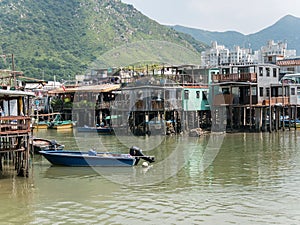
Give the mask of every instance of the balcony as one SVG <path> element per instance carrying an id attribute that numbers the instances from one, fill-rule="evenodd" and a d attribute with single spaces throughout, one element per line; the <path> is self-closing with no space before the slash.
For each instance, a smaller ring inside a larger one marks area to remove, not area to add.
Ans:
<path id="1" fill-rule="evenodd" d="M 135 103 L 135 107 L 131 110 L 136 111 L 161 111 L 165 110 L 169 111 L 176 110 L 182 110 L 182 102 L 181 100 L 173 99 L 168 99 L 170 100 L 154 101 L 153 100 L 149 102 L 141 100 L 139 100 Z"/>
<path id="2" fill-rule="evenodd" d="M 6 116 L 4 117 L 0 117 L 0 136 L 13 135 L 29 134 L 31 130 L 30 127 L 30 121 L 31 121 L 30 117 L 18 116 Z"/>
<path id="3" fill-rule="evenodd" d="M 255 73 L 243 73 L 239 74 L 238 73 L 234 74 L 217 74 L 213 75 L 212 80 L 214 83 L 221 82 L 230 82 L 228 81 L 237 82 L 257 82 L 257 74 Z"/>
<path id="4" fill-rule="evenodd" d="M 250 99 L 250 96 L 243 96 L 239 97 L 235 96 L 232 94 L 217 94 L 219 95 L 215 95 L 213 99 L 213 104 L 214 106 L 229 105 L 248 105 L 251 103 L 251 105 L 256 105 L 258 101 L 257 96 L 253 95 Z M 251 102 L 250 101 L 251 99 Z"/>
<path id="5" fill-rule="evenodd" d="M 281 104 L 283 105 L 290 104 L 290 100 L 289 97 L 271 97 L 270 101 L 269 99 L 265 100 L 262 101 L 262 105 L 274 105 Z"/>
<path id="6" fill-rule="evenodd" d="M 213 100 L 213 104 L 214 106 L 221 105 L 229 105 L 233 104 L 233 100 L 234 96 L 231 94 L 217 94 L 219 95 L 215 95 Z"/>

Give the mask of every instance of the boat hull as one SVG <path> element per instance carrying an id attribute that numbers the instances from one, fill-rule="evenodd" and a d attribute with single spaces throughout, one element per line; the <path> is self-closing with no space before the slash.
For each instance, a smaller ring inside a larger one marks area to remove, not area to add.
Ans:
<path id="1" fill-rule="evenodd" d="M 136 159 L 128 154 L 100 153 L 95 154 L 97 155 L 90 155 L 89 152 L 69 151 L 39 151 L 51 164 L 56 165 L 66 166 L 81 167 L 94 167 L 98 166 L 105 167 L 125 167 L 134 166 Z"/>
<path id="2" fill-rule="evenodd" d="M 58 143 L 54 140 L 50 140 L 42 138 L 33 138 L 30 142 L 31 147 L 34 153 L 39 153 L 39 151 L 59 150 L 63 150 L 64 147 L 65 146 Z"/>
<path id="3" fill-rule="evenodd" d="M 69 129 L 73 128 L 73 123 L 72 121 L 66 122 L 68 121 L 63 121 L 61 122 L 56 122 L 52 124 L 47 128 L 52 129 Z"/>
<path id="4" fill-rule="evenodd" d="M 65 124 L 63 125 L 56 125 L 52 128 L 55 129 L 70 129 L 74 126 L 71 124 Z"/>
<path id="5" fill-rule="evenodd" d="M 44 122 L 39 122 L 41 123 L 33 124 L 33 128 L 36 129 L 48 129 L 48 123 Z"/>
<path id="6" fill-rule="evenodd" d="M 107 127 L 91 127 L 85 126 L 83 127 L 78 127 L 77 130 L 79 132 L 93 132 L 97 133 L 96 132 L 100 134 L 112 134 L 114 133 L 113 128 Z"/>
<path id="7" fill-rule="evenodd" d="M 291 121 L 287 120 L 284 120 L 283 122 L 285 127 L 290 127 L 294 128 L 294 127 L 298 129 L 300 128 L 300 120 L 296 119 L 298 120 L 289 120 Z"/>

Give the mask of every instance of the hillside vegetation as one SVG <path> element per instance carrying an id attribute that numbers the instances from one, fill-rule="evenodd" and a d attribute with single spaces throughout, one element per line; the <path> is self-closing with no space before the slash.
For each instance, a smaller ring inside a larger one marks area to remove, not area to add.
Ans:
<path id="1" fill-rule="evenodd" d="M 45 0 L 36 1 L 32 0 L 1 0 L 0 5 L 0 54 L 7 55 L 6 60 L 0 59 L 0 69 L 12 68 L 10 54 L 14 54 L 15 62 L 15 70 L 23 70 L 26 76 L 38 78 L 53 79 L 54 75 L 61 79 L 67 79 L 86 71 L 96 61 L 104 55 L 108 56 L 107 52 L 112 52 L 116 49 L 123 50 L 135 43 L 144 43 L 144 45 L 137 44 L 138 48 L 131 51 L 126 57 L 127 61 L 122 58 L 115 57 L 119 54 L 124 56 L 123 52 L 114 52 L 115 59 L 108 65 L 104 63 L 97 66 L 123 66 L 127 63 L 144 62 L 143 56 L 149 61 L 164 61 L 160 63 L 185 63 L 198 61 L 198 53 L 207 46 L 188 35 L 178 32 L 168 27 L 161 25 L 145 16 L 138 11 L 131 5 L 124 4 L 118 0 L 65 0 L 61 1 Z M 156 42 L 155 47 L 149 48 L 148 42 Z M 181 52 L 174 50 L 174 46 L 180 46 Z M 172 43 L 165 45 L 161 43 Z"/>

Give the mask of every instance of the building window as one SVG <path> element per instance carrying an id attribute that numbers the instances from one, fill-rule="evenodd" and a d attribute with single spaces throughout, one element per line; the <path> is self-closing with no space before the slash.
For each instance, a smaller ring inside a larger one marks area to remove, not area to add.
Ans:
<path id="1" fill-rule="evenodd" d="M 260 95 L 259 93 L 260 97 L 263 97 L 264 93 L 263 92 L 263 87 L 260 87 L 259 90 Z"/>
<path id="2" fill-rule="evenodd" d="M 259 67 L 259 76 L 263 76 L 263 67 Z"/>
<path id="3" fill-rule="evenodd" d="M 287 86 L 285 87 L 284 88 L 284 96 L 289 96 L 289 87 Z"/>
<path id="4" fill-rule="evenodd" d="M 270 88 L 266 88 L 266 96 L 269 97 L 270 95 Z"/>
<path id="5" fill-rule="evenodd" d="M 270 68 L 266 68 L 266 76 L 269 77 L 270 75 Z"/>
<path id="6" fill-rule="evenodd" d="M 202 91 L 202 100 L 207 100 L 207 91 Z"/>
<path id="7" fill-rule="evenodd" d="M 184 99 L 187 100 L 189 99 L 189 90 L 185 90 L 184 93 Z"/>
<path id="8" fill-rule="evenodd" d="M 251 87 L 251 95 L 253 96 L 257 96 L 257 87 Z"/>
<path id="9" fill-rule="evenodd" d="M 200 96 L 200 91 L 196 91 L 196 98 L 198 98 L 199 100 Z"/>
<path id="10" fill-rule="evenodd" d="M 291 95 L 295 95 L 295 88 L 291 88 Z"/>
<path id="11" fill-rule="evenodd" d="M 277 77 L 277 69 L 275 68 L 273 68 L 273 77 Z"/>
<path id="12" fill-rule="evenodd" d="M 282 88 L 278 88 L 278 96 L 283 96 L 283 89 Z"/>

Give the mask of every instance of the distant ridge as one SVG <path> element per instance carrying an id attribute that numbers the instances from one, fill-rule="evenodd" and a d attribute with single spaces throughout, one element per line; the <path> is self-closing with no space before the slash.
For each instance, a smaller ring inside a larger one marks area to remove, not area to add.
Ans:
<path id="1" fill-rule="evenodd" d="M 224 45 L 227 47 L 233 47 L 234 45 L 238 45 L 247 49 L 250 45 L 253 50 L 258 50 L 262 46 L 266 45 L 268 40 L 273 40 L 276 42 L 286 42 L 288 45 L 288 49 L 297 49 L 297 55 L 300 55 L 300 18 L 290 15 L 286 15 L 272 25 L 256 33 L 245 35 L 241 33 L 233 31 L 219 32 L 212 32 L 210 31 L 186 27 L 177 25 L 171 27 L 177 31 L 189 34 L 198 40 L 210 45 L 212 41 L 217 41 L 219 45 Z"/>

